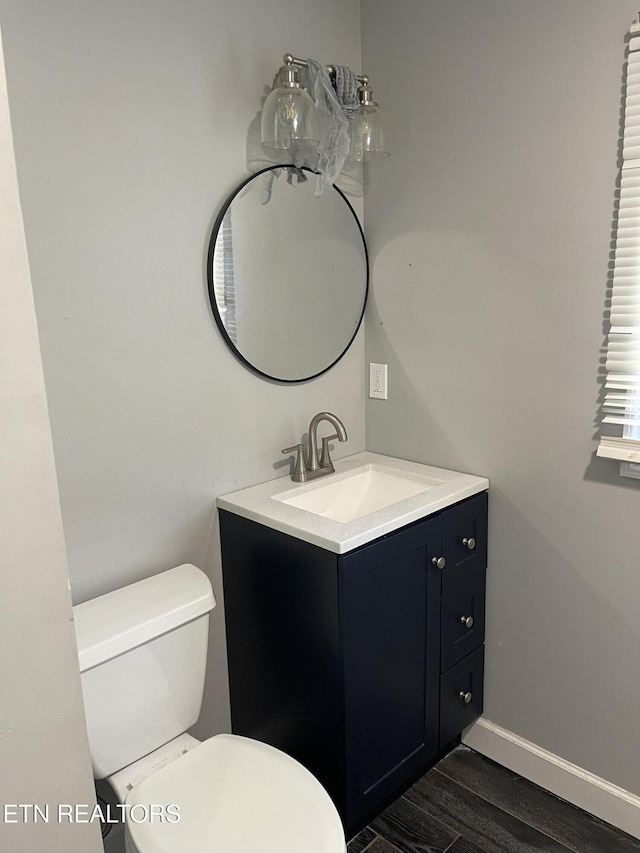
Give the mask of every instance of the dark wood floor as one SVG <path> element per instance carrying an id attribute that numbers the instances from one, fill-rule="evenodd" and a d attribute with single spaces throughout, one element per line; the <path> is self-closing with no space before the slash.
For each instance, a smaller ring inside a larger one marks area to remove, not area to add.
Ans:
<path id="1" fill-rule="evenodd" d="M 571 805 L 466 747 L 460 746 L 447 756 L 349 843 L 347 853 L 470 853 L 529 853 L 534 850 L 556 853 L 640 853 L 640 841 Z"/>

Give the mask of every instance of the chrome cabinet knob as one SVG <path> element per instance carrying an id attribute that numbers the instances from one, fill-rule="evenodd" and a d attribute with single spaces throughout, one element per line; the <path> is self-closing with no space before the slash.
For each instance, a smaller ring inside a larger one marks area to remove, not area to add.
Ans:
<path id="1" fill-rule="evenodd" d="M 472 700 L 473 697 L 471 692 L 466 692 L 462 691 L 459 693 L 459 697 L 463 700 L 465 704 L 469 704 Z"/>
<path id="2" fill-rule="evenodd" d="M 474 621 L 473 617 L 471 616 L 462 616 L 460 621 L 465 627 L 469 629 L 473 627 Z"/>
<path id="3" fill-rule="evenodd" d="M 446 564 L 446 559 L 442 556 L 440 557 L 433 557 L 432 560 L 433 565 L 434 565 L 439 569 L 444 569 Z"/>
<path id="4" fill-rule="evenodd" d="M 466 537 L 462 539 L 462 544 L 468 548 L 470 550 L 474 550 L 475 548 L 476 542 L 475 538 L 471 537 Z"/>

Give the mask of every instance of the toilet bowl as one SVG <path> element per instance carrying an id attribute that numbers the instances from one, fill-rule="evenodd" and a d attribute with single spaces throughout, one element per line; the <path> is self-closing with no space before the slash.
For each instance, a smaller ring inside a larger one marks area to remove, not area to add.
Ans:
<path id="1" fill-rule="evenodd" d="M 184 565 L 73 607 L 94 778 L 107 779 L 124 805 L 126 853 L 327 853 L 345 853 L 345 839 L 340 818 L 328 794 L 312 774 L 291 757 L 265 743 L 235 735 L 221 734 L 200 742 L 185 732 L 199 717 L 204 686 L 209 612 L 216 605 L 209 581 L 197 567 Z"/>
<path id="2" fill-rule="evenodd" d="M 248 853 L 253 850 L 262 853 L 294 853 L 345 853 L 345 842 L 341 822 L 331 800 L 318 781 L 301 765 L 280 751 L 254 740 L 232 735 L 217 735 L 204 742 L 134 787 L 126 798 L 126 805 L 132 808 L 137 805 L 142 816 L 151 804 L 179 806 L 180 821 L 169 823 L 129 820 L 125 827 L 127 853 L 159 853 L 185 851 L 192 853 Z"/>

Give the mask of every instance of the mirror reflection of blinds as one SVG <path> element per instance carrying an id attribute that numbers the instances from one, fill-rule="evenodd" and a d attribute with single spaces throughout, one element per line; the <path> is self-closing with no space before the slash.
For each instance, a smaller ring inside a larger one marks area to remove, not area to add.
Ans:
<path id="1" fill-rule="evenodd" d="M 214 288 L 216 303 L 227 334 L 233 343 L 237 343 L 236 310 L 231 216 L 231 212 L 228 208 L 223 218 L 222 226 L 218 234 L 214 248 L 213 269 Z"/>
<path id="2" fill-rule="evenodd" d="M 618 205 L 609 331 L 607 343 L 605 394 L 603 406 L 603 423 L 621 425 L 623 436 L 601 436 L 596 455 L 628 462 L 640 462 L 640 37 L 636 35 L 630 39 L 627 63 L 623 145 L 619 203 Z"/>

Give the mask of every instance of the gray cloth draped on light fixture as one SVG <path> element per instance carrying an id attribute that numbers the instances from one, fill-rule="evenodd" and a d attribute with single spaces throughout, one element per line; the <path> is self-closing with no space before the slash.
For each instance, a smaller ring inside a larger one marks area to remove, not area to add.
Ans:
<path id="1" fill-rule="evenodd" d="M 334 65 L 335 81 L 335 90 L 343 112 L 347 120 L 351 120 L 358 112 L 359 108 L 358 89 L 360 84 L 356 75 L 351 69 L 345 66 L 338 65 Z"/>
<path id="2" fill-rule="evenodd" d="M 342 170 L 350 152 L 350 144 L 349 125 L 325 67 L 314 60 L 308 59 L 307 75 L 309 84 L 310 93 L 315 103 L 319 136 L 319 142 L 317 146 L 318 160 L 316 168 L 319 173 L 316 188 L 316 195 L 320 195 L 327 186 L 332 186 Z"/>

